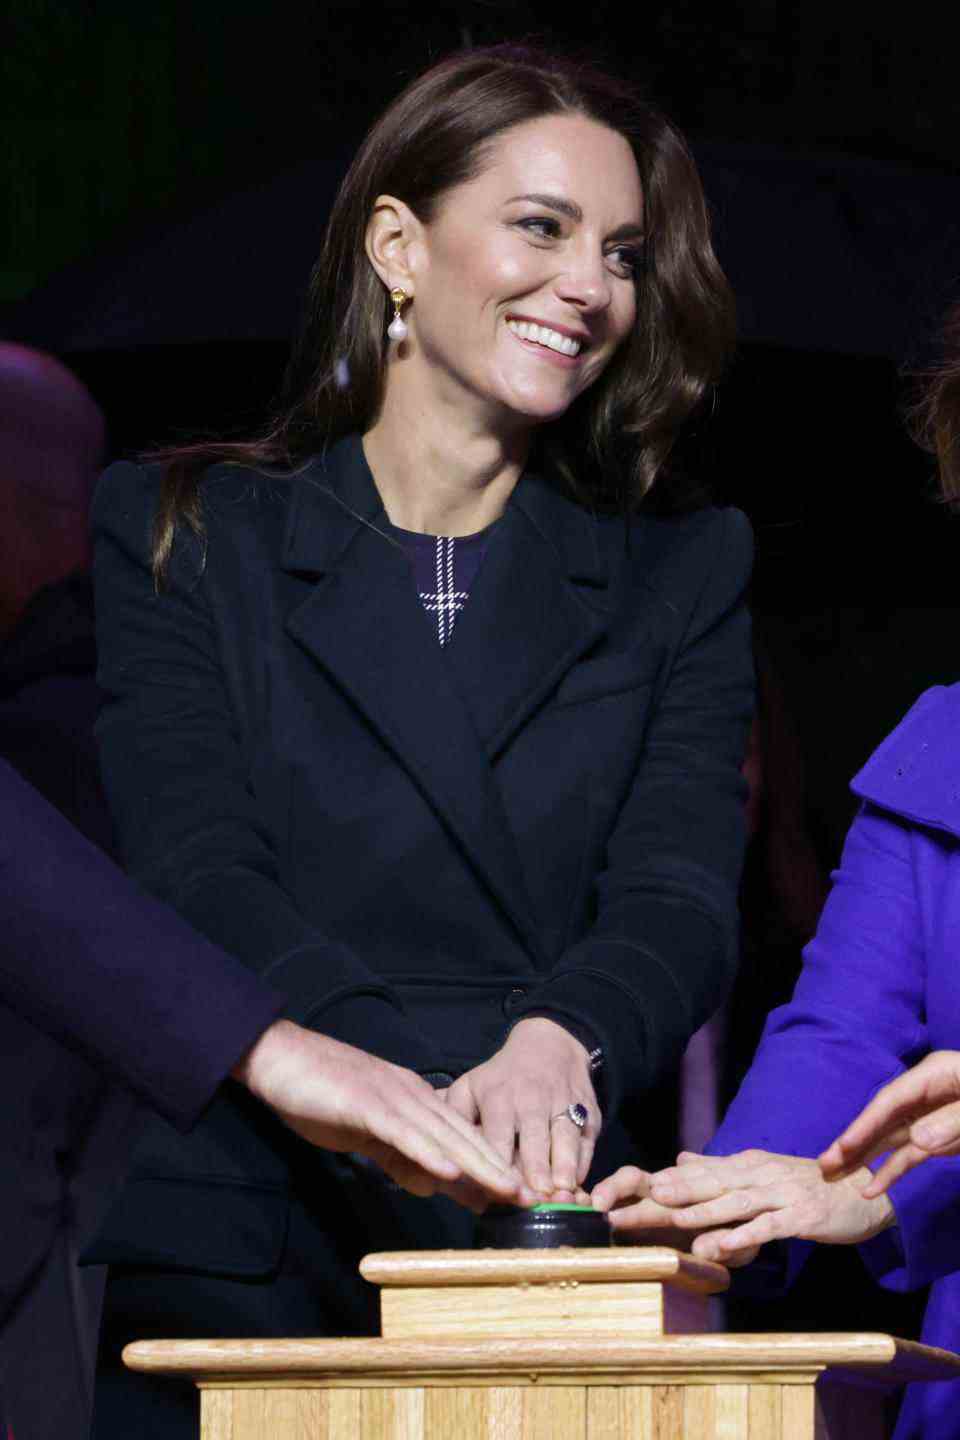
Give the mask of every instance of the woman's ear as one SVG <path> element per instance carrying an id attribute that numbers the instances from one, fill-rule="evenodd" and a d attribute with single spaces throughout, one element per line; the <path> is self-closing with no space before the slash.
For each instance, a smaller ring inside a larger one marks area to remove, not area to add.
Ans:
<path id="1" fill-rule="evenodd" d="M 365 236 L 365 247 L 368 258 L 387 290 L 402 288 L 412 297 L 415 292 L 414 273 L 416 266 L 415 250 L 422 234 L 422 225 L 406 203 L 388 195 L 377 196 Z"/>

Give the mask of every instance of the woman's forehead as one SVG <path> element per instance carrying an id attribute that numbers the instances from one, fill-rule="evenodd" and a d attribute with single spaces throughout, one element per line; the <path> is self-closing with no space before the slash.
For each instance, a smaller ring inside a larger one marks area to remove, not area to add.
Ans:
<path id="1" fill-rule="evenodd" d="M 628 141 L 621 134 L 583 115 L 548 115 L 512 127 L 492 141 L 480 171 L 472 182 L 479 196 L 501 204 L 525 195 L 551 195 L 572 203 L 589 219 L 605 218 L 613 228 L 642 220 L 642 189 L 636 160 Z"/>

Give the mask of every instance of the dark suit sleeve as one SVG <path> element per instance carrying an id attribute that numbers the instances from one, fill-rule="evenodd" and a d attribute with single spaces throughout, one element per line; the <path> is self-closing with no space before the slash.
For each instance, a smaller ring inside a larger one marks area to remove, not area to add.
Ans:
<path id="1" fill-rule="evenodd" d="M 395 993 L 346 946 L 331 942 L 303 917 L 281 884 L 278 854 L 264 826 L 239 738 L 240 716 L 227 689 L 208 594 L 210 575 L 195 538 L 181 526 L 166 587 L 157 594 L 150 567 L 150 534 L 158 496 L 158 478 L 123 462 L 104 472 L 93 506 L 99 681 L 107 697 L 98 728 L 103 778 L 125 861 L 135 876 L 207 936 L 256 971 L 287 998 L 286 1012 L 292 1019 L 414 1069 L 429 1070 L 435 1063 L 429 1044 L 406 1017 Z"/>
<path id="2" fill-rule="evenodd" d="M 6 763 L 0 760 L 0 999 L 30 1022 L 82 1054 L 132 1089 L 181 1129 L 190 1127 L 238 1058 L 279 1014 L 281 999 L 234 960 L 203 940 L 164 906 L 141 892 Z"/>
<path id="3" fill-rule="evenodd" d="M 597 918 L 589 933 L 565 954 L 546 981 L 530 991 L 520 1014 L 550 1012 L 561 1024 L 565 1016 L 597 1037 L 605 1052 L 604 1096 L 608 1112 L 624 1097 L 638 1097 L 678 1063 L 686 1042 L 721 1002 L 735 971 L 738 947 L 737 893 L 745 843 L 744 786 L 741 767 L 753 705 L 754 676 L 745 593 L 753 558 L 750 525 L 739 511 L 717 512 L 707 534 L 665 581 L 664 599 L 681 614 L 681 590 L 686 586 L 688 622 L 652 715 L 634 782 L 608 842 L 604 868 L 596 883 Z"/>

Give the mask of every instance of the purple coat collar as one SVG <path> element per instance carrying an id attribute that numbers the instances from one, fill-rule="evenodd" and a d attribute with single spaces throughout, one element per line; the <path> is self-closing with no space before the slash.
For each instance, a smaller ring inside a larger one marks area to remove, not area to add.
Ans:
<path id="1" fill-rule="evenodd" d="M 919 825 L 940 830 L 960 838 L 960 684 L 949 686 L 936 686 L 923 693 L 902 722 L 878 748 L 850 785 L 857 796 Z"/>

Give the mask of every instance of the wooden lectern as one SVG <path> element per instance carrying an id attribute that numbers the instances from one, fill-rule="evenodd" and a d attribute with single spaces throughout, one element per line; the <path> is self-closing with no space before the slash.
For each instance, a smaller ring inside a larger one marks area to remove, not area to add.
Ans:
<path id="1" fill-rule="evenodd" d="M 727 1270 L 667 1248 L 610 1248 L 372 1253 L 360 1265 L 364 1276 L 381 1287 L 382 1336 L 370 1339 L 159 1341 L 131 1344 L 123 1355 L 130 1368 L 192 1377 L 201 1390 L 201 1440 L 815 1440 L 870 1440 L 883 1434 L 880 1414 L 882 1382 L 960 1380 L 960 1356 L 876 1333 L 753 1335 L 675 1332 L 689 1321 L 689 1304 L 727 1287 Z M 828 1371 L 863 1385 L 818 1396 L 816 1381 Z"/>

